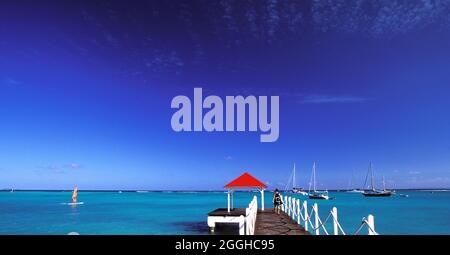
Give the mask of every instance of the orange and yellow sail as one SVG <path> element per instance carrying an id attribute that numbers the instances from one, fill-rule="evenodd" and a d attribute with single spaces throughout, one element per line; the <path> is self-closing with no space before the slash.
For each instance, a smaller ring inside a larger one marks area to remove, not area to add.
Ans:
<path id="1" fill-rule="evenodd" d="M 76 186 L 73 191 L 72 198 L 72 203 L 76 203 L 77 199 L 77 194 L 78 190 Z"/>

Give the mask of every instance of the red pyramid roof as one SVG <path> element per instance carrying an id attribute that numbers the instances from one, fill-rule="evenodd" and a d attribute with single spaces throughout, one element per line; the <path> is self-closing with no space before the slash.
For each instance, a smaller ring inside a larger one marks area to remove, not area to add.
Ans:
<path id="1" fill-rule="evenodd" d="M 227 184 L 223 187 L 228 188 L 267 188 L 267 185 L 266 185 L 248 173 L 246 172 L 240 176 Z"/>

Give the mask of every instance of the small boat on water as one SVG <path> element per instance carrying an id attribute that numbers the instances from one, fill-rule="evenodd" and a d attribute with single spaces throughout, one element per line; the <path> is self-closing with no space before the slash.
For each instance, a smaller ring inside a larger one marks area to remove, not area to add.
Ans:
<path id="1" fill-rule="evenodd" d="M 303 190 L 303 189 L 296 186 L 296 166 L 294 162 L 294 167 L 290 177 L 287 183 L 285 188 L 286 192 L 290 192 L 289 191 L 296 194 L 305 195 L 305 196 L 309 194 Z M 291 183 L 292 181 L 292 189 L 288 189 Z"/>
<path id="2" fill-rule="evenodd" d="M 330 198 L 328 194 L 328 191 L 317 191 L 316 188 L 316 165 L 314 161 L 313 166 L 313 168 L 312 173 L 309 192 L 309 195 L 308 195 L 310 199 L 316 199 L 329 200 Z M 311 183 L 313 186 L 313 190 L 311 193 Z"/>
<path id="3" fill-rule="evenodd" d="M 392 195 L 392 193 L 388 191 L 371 190 L 368 190 L 363 193 L 364 196 L 373 197 L 387 197 Z"/>
<path id="4" fill-rule="evenodd" d="M 387 190 L 386 190 L 385 186 L 384 177 L 383 178 L 383 190 L 376 190 L 375 186 L 373 170 L 372 169 L 372 164 L 370 161 L 369 166 L 368 173 L 367 173 L 365 182 L 364 187 L 366 187 L 367 181 L 370 173 L 371 181 L 371 189 L 365 190 L 363 193 L 364 196 L 371 197 L 387 197 L 392 195 L 392 192 Z"/>
<path id="5" fill-rule="evenodd" d="M 349 190 L 346 192 L 351 193 L 364 193 L 364 190 L 358 189 L 351 189 L 353 190 Z"/>
<path id="6" fill-rule="evenodd" d="M 352 170 L 352 176 L 349 182 L 349 184 L 348 188 L 346 192 L 351 193 L 362 193 L 365 191 L 360 189 L 354 188 L 354 173 Z"/>
<path id="7" fill-rule="evenodd" d="M 294 188 L 293 187 L 292 192 L 296 194 L 305 195 L 305 196 L 309 194 L 301 188 Z"/>

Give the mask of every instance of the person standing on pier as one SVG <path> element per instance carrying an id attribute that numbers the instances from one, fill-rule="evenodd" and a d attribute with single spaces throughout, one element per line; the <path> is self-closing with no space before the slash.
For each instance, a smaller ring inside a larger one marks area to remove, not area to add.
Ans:
<path id="1" fill-rule="evenodd" d="M 281 195 L 280 194 L 278 189 L 275 189 L 275 190 L 272 201 L 274 205 L 274 211 L 275 213 L 280 214 L 280 210 L 281 210 L 280 206 L 284 203 Z"/>

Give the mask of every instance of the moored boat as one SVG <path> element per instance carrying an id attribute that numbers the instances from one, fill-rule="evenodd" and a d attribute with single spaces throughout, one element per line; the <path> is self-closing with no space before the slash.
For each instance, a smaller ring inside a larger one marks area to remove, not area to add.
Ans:
<path id="1" fill-rule="evenodd" d="M 366 186 L 367 180 L 370 173 L 371 179 L 371 189 L 365 190 L 363 193 L 364 196 L 371 197 L 387 197 L 392 195 L 392 192 L 388 190 L 385 189 L 384 176 L 383 179 L 383 190 L 376 190 L 375 186 L 373 170 L 372 169 L 372 164 L 370 161 L 369 166 L 368 173 L 366 176 L 366 180 L 364 186 Z"/>
<path id="2" fill-rule="evenodd" d="M 349 185 L 347 190 L 346 191 L 346 192 L 351 193 L 362 193 L 365 191 L 361 189 L 359 189 L 354 187 L 355 182 L 354 181 L 354 173 L 352 170 L 352 176 L 349 182 Z"/>
<path id="3" fill-rule="evenodd" d="M 296 194 L 305 195 L 305 196 L 309 194 L 303 190 L 303 189 L 296 186 L 296 166 L 294 162 L 293 172 L 292 170 L 291 176 L 290 176 L 285 188 L 286 192 L 291 192 Z M 289 189 L 291 183 L 292 181 L 292 189 Z"/>
<path id="4" fill-rule="evenodd" d="M 326 200 L 330 199 L 329 194 L 328 196 L 328 191 L 317 191 L 316 188 L 316 165 L 314 161 L 313 166 L 313 167 L 310 185 L 310 191 L 308 197 L 311 199 L 321 199 Z M 313 190 L 311 193 L 311 182 L 313 186 Z"/>

